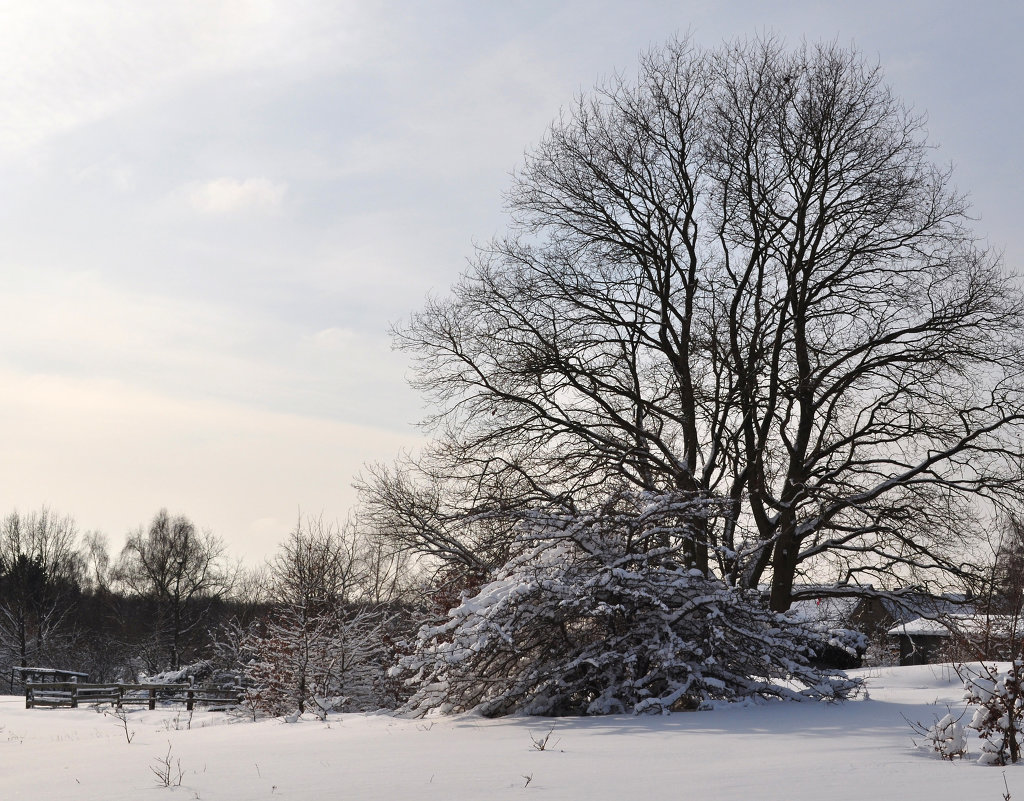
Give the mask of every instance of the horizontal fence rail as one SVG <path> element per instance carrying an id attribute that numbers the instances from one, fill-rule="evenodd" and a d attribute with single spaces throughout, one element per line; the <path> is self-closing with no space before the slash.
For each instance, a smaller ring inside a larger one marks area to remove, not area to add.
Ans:
<path id="1" fill-rule="evenodd" d="M 226 690 L 221 688 L 195 686 L 188 684 L 144 684 L 56 682 L 34 683 L 25 683 L 25 697 L 26 709 L 41 707 L 64 707 L 77 708 L 80 703 L 110 703 L 119 708 L 128 705 L 145 705 L 151 710 L 155 709 L 158 702 L 162 704 L 184 704 L 187 710 L 193 710 L 196 704 L 211 706 L 238 706 L 245 695 L 241 690 Z"/>

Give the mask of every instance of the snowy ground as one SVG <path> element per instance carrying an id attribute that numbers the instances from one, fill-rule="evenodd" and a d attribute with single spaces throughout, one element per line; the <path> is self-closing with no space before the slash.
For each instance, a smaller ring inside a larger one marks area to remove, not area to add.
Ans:
<path id="1" fill-rule="evenodd" d="M 914 749 L 904 716 L 929 723 L 946 712 L 946 704 L 961 708 L 962 687 L 948 666 L 867 670 L 869 698 L 838 705 L 783 703 L 663 716 L 568 719 L 527 718 L 488 720 L 468 716 L 427 721 L 397 719 L 387 716 L 338 715 L 326 722 L 238 721 L 220 713 L 196 713 L 187 730 L 187 713 L 178 710 L 134 711 L 128 714 L 130 745 L 118 721 L 88 708 L 73 710 L 26 710 L 20 697 L 0 696 L 0 799 L 7 801 L 154 799 L 350 799 L 471 801 L 496 798 L 591 799 L 661 799 L 827 801 L 903 799 L 1001 801 L 1004 770 L 1013 799 L 1024 801 L 1024 767 L 997 768 L 977 766 L 978 740 L 971 738 L 972 755 L 962 762 L 946 763 Z M 181 787 L 163 788 L 151 770 L 170 749 L 175 779 L 178 760 L 183 774 Z M 543 753 L 533 746 L 553 725 L 554 731 Z"/>

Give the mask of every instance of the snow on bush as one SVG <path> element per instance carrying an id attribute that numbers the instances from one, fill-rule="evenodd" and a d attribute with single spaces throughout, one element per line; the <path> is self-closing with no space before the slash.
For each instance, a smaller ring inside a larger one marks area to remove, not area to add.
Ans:
<path id="1" fill-rule="evenodd" d="M 827 645 L 836 652 L 844 654 L 855 666 L 859 666 L 862 655 L 866 652 L 868 645 L 868 637 L 863 633 L 854 629 L 842 628 L 835 628 L 827 631 Z"/>
<path id="2" fill-rule="evenodd" d="M 194 683 L 198 685 L 225 688 L 236 688 L 239 683 L 239 675 L 238 671 L 219 665 L 220 660 L 212 659 L 203 659 L 183 666 L 175 670 L 169 670 L 151 675 L 142 675 L 139 680 L 143 683 L 156 684 L 177 684 Z"/>
<path id="3" fill-rule="evenodd" d="M 932 749 L 942 757 L 950 760 L 961 757 L 966 753 L 967 747 L 966 732 L 964 727 L 958 719 L 953 718 L 952 714 L 948 714 L 929 729 L 928 736 Z"/>
<path id="4" fill-rule="evenodd" d="M 928 727 L 921 723 L 908 721 L 916 733 L 923 738 L 921 743 L 914 742 L 919 748 L 936 754 L 943 759 L 952 760 L 961 758 L 967 753 L 967 732 L 961 721 L 963 716 L 955 717 L 950 710 L 943 718 L 937 720 L 932 726 Z"/>
<path id="5" fill-rule="evenodd" d="M 414 648 L 395 669 L 415 690 L 405 708 L 410 713 L 477 711 L 488 716 L 519 712 L 534 714 L 588 714 L 657 712 L 694 707 L 713 701 L 776 697 L 788 699 L 843 699 L 858 685 L 839 672 L 812 667 L 809 661 L 826 642 L 806 625 L 765 609 L 760 598 L 680 565 L 679 557 L 693 518 L 705 510 L 674 495 L 621 495 L 605 508 L 589 514 L 531 518 L 521 526 L 521 552 L 475 595 L 464 599 L 440 625 L 422 627 Z"/>
<path id="6" fill-rule="evenodd" d="M 1007 670 L 1000 671 L 996 665 L 981 663 L 976 673 L 965 668 L 965 699 L 969 704 L 977 707 L 969 726 L 978 732 L 983 741 L 980 764 L 999 765 L 1016 762 L 1020 759 L 1024 718 L 1024 698 L 1020 677 L 1020 673 L 1024 660 L 1019 658 L 1012 662 Z"/>

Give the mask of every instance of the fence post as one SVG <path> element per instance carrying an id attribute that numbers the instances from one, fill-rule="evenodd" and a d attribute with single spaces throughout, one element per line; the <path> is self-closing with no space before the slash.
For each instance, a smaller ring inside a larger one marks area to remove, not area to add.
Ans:
<path id="1" fill-rule="evenodd" d="M 73 682 L 71 688 L 71 708 L 78 708 L 78 690 L 77 683 Z"/>
<path id="2" fill-rule="evenodd" d="M 187 692 L 187 696 L 186 707 L 187 711 L 193 711 L 194 707 L 194 691 L 191 686 Z"/>
<path id="3" fill-rule="evenodd" d="M 25 682 L 25 697 L 26 709 L 31 709 L 33 704 L 32 703 L 32 690 L 28 682 Z"/>
<path id="4" fill-rule="evenodd" d="M 149 710 L 155 710 L 156 698 L 156 688 L 149 688 Z"/>

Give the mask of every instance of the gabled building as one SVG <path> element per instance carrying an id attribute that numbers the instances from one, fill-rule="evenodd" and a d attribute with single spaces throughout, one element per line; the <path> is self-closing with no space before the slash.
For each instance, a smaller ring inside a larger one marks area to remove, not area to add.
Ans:
<path id="1" fill-rule="evenodd" d="M 1020 654 L 1024 632 L 1024 622 L 1019 616 L 961 613 L 932 618 L 918 617 L 892 627 L 887 633 L 899 649 L 900 665 L 915 665 L 946 661 L 972 661 L 980 659 L 1009 660 Z"/>

